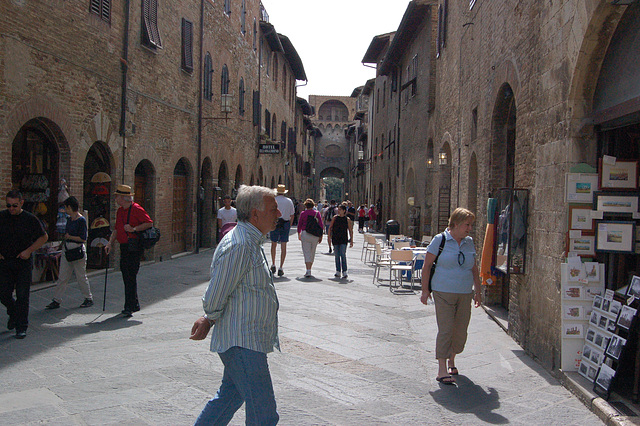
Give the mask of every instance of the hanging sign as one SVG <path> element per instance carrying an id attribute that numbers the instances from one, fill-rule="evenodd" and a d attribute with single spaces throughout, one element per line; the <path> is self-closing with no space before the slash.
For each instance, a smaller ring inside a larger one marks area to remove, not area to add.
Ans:
<path id="1" fill-rule="evenodd" d="M 280 152 L 280 144 L 276 143 L 271 143 L 269 144 L 259 144 L 259 154 L 279 154 Z"/>

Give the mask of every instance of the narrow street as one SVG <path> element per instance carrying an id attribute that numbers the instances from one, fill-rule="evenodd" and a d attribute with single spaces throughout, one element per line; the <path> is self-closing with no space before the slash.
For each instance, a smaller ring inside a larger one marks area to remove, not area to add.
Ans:
<path id="1" fill-rule="evenodd" d="M 270 354 L 269 359 L 282 425 L 469 425 L 473 424 L 594 425 L 602 422 L 519 347 L 481 308 L 473 310 L 467 349 L 456 359 L 460 373 L 457 386 L 439 385 L 435 380 L 437 366 L 434 354 L 436 328 L 434 306 L 421 306 L 418 295 L 392 295 L 387 288 L 372 285 L 372 268 L 359 261 L 364 236 L 357 233 L 354 247 L 348 250 L 349 279 L 335 280 L 333 256 L 327 254 L 326 238 L 319 247 L 313 271 L 315 278 L 306 279 L 299 241 L 292 235 L 283 278 L 275 280 L 281 306 L 279 317 L 282 352 Z M 121 317 L 123 294 L 121 273 L 109 272 L 106 311 L 102 312 L 104 273 L 90 278 L 97 304 L 90 309 L 77 309 L 83 298 L 72 283 L 60 310 L 44 311 L 54 291 L 50 288 L 32 293 L 28 338 L 18 341 L 4 328 L 6 313 L 0 313 L 0 416 L 2 425 L 44 424 L 55 425 L 191 425 L 208 399 L 214 394 L 221 380 L 222 365 L 217 355 L 208 351 L 209 339 L 199 343 L 188 339 L 191 325 L 202 313 L 200 299 L 206 287 L 212 250 L 142 267 L 138 278 L 142 310 L 129 319 Z M 244 425 L 244 413 L 241 409 L 230 424 Z"/>

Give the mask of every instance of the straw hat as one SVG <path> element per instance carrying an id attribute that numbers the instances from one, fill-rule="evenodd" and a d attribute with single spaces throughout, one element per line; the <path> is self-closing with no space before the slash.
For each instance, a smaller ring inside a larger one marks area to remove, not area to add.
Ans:
<path id="1" fill-rule="evenodd" d="M 102 183 L 111 182 L 111 178 L 110 177 L 107 173 L 103 172 L 97 172 L 92 176 L 91 181 L 93 183 Z"/>
<path id="2" fill-rule="evenodd" d="M 131 196 L 135 195 L 134 191 L 132 190 L 131 186 L 127 185 L 119 184 L 121 185 L 118 185 L 116 190 L 115 193 L 117 195 L 126 195 Z"/>
<path id="3" fill-rule="evenodd" d="M 276 189 L 278 195 L 282 195 L 288 193 L 288 190 L 287 190 L 285 185 L 283 184 L 279 184 Z"/>

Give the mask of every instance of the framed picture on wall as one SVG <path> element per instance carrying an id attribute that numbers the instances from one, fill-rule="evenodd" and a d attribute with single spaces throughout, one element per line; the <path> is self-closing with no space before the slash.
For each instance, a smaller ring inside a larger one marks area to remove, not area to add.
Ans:
<path id="1" fill-rule="evenodd" d="M 612 381 L 615 375 L 615 370 L 610 367 L 606 364 L 602 364 L 600 369 L 595 380 L 595 384 L 604 390 L 608 392 Z"/>
<path id="2" fill-rule="evenodd" d="M 597 221 L 596 232 L 596 252 L 627 253 L 634 253 L 634 243 L 633 239 L 635 234 L 635 222 L 611 221 Z"/>
<path id="3" fill-rule="evenodd" d="M 602 189 L 624 189 L 633 190 L 638 188 L 638 160 L 619 160 L 612 164 L 607 164 L 600 159 L 599 170 L 599 187 Z"/>
<path id="4" fill-rule="evenodd" d="M 578 238 L 569 238 L 569 251 L 574 252 L 578 255 L 582 257 L 595 257 L 595 236 L 582 236 Z"/>
<path id="5" fill-rule="evenodd" d="M 638 212 L 638 193 L 634 192 L 610 192 L 596 191 L 594 195 L 593 209 L 614 215 L 629 215 Z"/>
<path id="6" fill-rule="evenodd" d="M 593 233 L 594 229 L 594 221 L 591 217 L 592 206 L 585 204 L 577 204 L 569 206 L 569 230 L 580 230 L 584 233 Z"/>
<path id="7" fill-rule="evenodd" d="M 598 189 L 599 175 L 595 173 L 566 173 L 566 185 L 565 202 L 572 203 L 592 203 L 593 199 L 593 192 Z"/>

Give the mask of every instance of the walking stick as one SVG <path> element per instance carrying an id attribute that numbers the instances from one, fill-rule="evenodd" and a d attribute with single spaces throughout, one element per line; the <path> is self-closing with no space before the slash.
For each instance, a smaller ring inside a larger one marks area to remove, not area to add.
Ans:
<path id="1" fill-rule="evenodd" d="M 104 292 L 103 297 L 103 312 L 105 311 L 106 301 L 107 280 L 107 279 L 109 264 L 109 254 L 107 254 L 105 272 Z"/>

